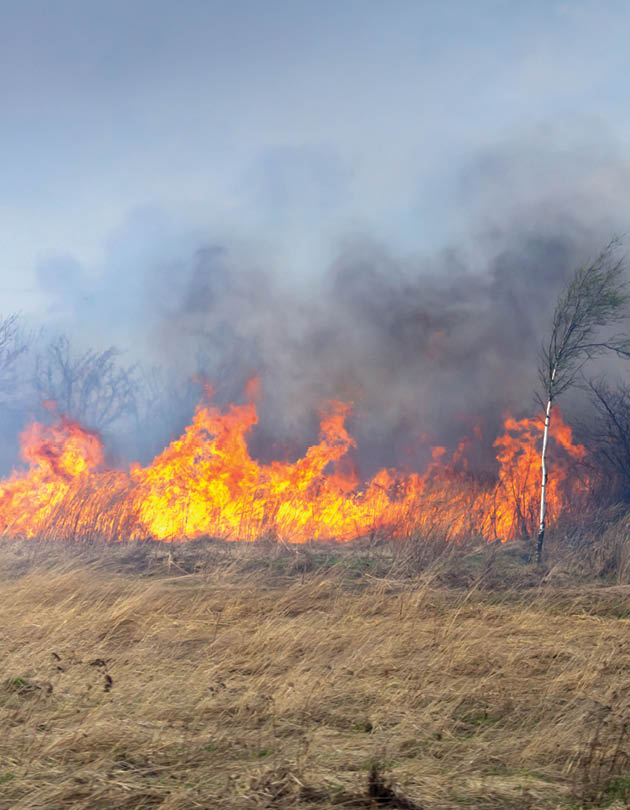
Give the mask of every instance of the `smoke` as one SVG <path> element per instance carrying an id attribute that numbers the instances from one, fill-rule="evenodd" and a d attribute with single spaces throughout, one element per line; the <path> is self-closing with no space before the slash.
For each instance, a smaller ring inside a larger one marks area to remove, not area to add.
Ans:
<path id="1" fill-rule="evenodd" d="M 356 233 L 339 241 L 330 265 L 309 277 L 296 277 L 255 246 L 181 231 L 156 210 L 142 210 L 111 240 L 103 274 L 89 276 L 71 257 L 43 265 L 39 278 L 51 301 L 50 325 L 75 335 L 79 342 L 115 343 L 145 367 L 160 366 L 164 373 L 162 414 L 170 417 L 158 425 L 144 424 L 147 446 L 155 450 L 186 424 L 199 391 L 185 381 L 202 374 L 214 383 L 219 402 L 238 400 L 249 377 L 259 375 L 262 384 L 261 421 L 251 445 L 260 456 L 300 452 L 316 435 L 318 410 L 330 397 L 354 402 L 351 428 L 359 443 L 362 472 L 367 474 L 382 464 L 416 467 L 426 462 L 426 442 L 453 444 L 477 422 L 490 442 L 505 411 L 520 416 L 533 411 L 537 356 L 559 290 L 571 269 L 594 256 L 613 234 L 624 230 L 621 212 L 627 210 L 630 168 L 603 136 L 559 145 L 556 133 L 541 132 L 480 154 L 458 173 L 447 195 L 454 211 L 452 244 L 429 255 L 405 255 L 371 236 Z"/>

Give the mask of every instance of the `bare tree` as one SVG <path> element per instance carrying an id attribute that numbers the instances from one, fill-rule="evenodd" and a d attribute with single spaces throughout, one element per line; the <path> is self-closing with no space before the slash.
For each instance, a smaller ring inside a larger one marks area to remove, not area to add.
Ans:
<path id="1" fill-rule="evenodd" d="M 593 358 L 609 352 L 630 357 L 630 340 L 624 335 L 612 334 L 608 336 L 600 334 L 603 329 L 618 323 L 626 317 L 625 306 L 629 298 L 626 283 L 623 278 L 623 259 L 617 257 L 618 240 L 614 239 L 601 252 L 595 260 L 577 269 L 558 299 L 555 307 L 549 341 L 543 345 L 540 353 L 539 376 L 545 397 L 540 399 L 545 409 L 545 419 L 541 457 L 540 519 L 537 540 L 537 562 L 541 562 L 544 539 L 546 514 L 547 452 L 552 405 L 557 397 L 575 384 L 585 364 Z"/>
<path id="2" fill-rule="evenodd" d="M 597 378 L 586 383 L 595 412 L 594 416 L 580 425 L 580 434 L 592 449 L 592 454 L 599 468 L 605 472 L 608 494 L 615 499 L 630 503 L 630 385 L 620 382 L 613 386 L 601 378 Z"/>
<path id="3" fill-rule="evenodd" d="M 72 417 L 95 429 L 103 430 L 124 416 L 133 413 L 137 386 L 136 366 L 123 367 L 118 364 L 119 350 L 113 347 L 101 352 L 91 349 L 77 355 L 72 352 L 68 338 L 63 335 L 51 341 L 43 355 L 38 355 L 36 359 L 34 384 L 37 392 L 44 399 L 55 401 L 59 411 Z"/>
<path id="4" fill-rule="evenodd" d="M 21 323 L 20 316 L 15 314 L 0 318 L 0 393 L 5 394 L 14 393 L 17 385 L 18 360 L 27 353 L 31 342 L 30 336 L 25 333 Z"/>
<path id="5" fill-rule="evenodd" d="M 149 460 L 174 438 L 180 435 L 190 422 L 196 406 L 203 399 L 203 377 L 191 377 L 177 368 L 157 366 L 148 367 L 140 365 L 137 372 L 138 386 L 133 410 L 130 414 L 129 426 L 130 432 L 126 446 L 140 459 Z"/>

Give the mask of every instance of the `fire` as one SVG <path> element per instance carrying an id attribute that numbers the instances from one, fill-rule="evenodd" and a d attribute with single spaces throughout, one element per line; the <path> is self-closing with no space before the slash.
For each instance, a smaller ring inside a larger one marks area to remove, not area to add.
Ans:
<path id="1" fill-rule="evenodd" d="M 371 480 L 361 483 L 352 466 L 344 462 L 356 444 L 345 425 L 352 408 L 343 402 L 331 401 L 321 416 L 319 440 L 294 463 L 275 461 L 264 464 L 250 457 L 246 437 L 257 422 L 256 385 L 249 388 L 250 402 L 222 411 L 208 402 L 198 405 L 191 425 L 146 467 L 134 463 L 128 470 L 106 469 L 101 438 L 72 420 L 61 418 L 51 426 L 34 423 L 21 436 L 21 455 L 27 466 L 0 482 L 0 533 L 10 537 L 186 540 L 207 536 L 250 541 L 266 535 L 291 542 L 304 542 L 310 539 L 346 541 L 378 531 L 400 536 L 440 531 L 444 537 L 456 539 L 467 533 L 506 540 L 533 530 L 538 499 L 541 420 L 505 418 L 504 433 L 495 440 L 497 474 L 490 482 L 480 483 L 469 469 L 470 450 L 483 439 L 478 428 L 450 454 L 442 447 L 433 447 L 431 462 L 423 475 L 382 468 Z M 556 412 L 551 431 L 551 459 L 553 474 L 549 483 L 549 516 L 551 520 L 585 491 L 586 484 L 570 470 L 585 455 L 584 447 L 573 443 L 571 431 Z"/>

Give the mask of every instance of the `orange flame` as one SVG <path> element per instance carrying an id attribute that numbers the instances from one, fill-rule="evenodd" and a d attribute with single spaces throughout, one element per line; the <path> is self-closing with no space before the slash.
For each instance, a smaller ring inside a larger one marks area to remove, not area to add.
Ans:
<path id="1" fill-rule="evenodd" d="M 233 540 L 252 540 L 268 535 L 294 543 L 312 539 L 346 541 L 378 531 L 400 536 L 438 530 L 448 539 L 471 533 L 504 540 L 533 531 L 538 501 L 541 420 L 505 418 L 505 432 L 494 442 L 498 472 L 494 479 L 481 484 L 469 470 L 468 453 L 482 435 L 477 427 L 450 455 L 444 447 L 433 447 L 431 464 L 423 475 L 383 469 L 362 485 L 351 465 L 342 463 L 356 443 L 344 426 L 351 407 L 333 400 L 321 416 L 319 441 L 294 463 L 274 461 L 265 465 L 250 457 L 246 437 L 259 418 L 253 400 L 245 405 L 232 405 L 224 412 L 210 404 L 200 404 L 189 427 L 145 468 L 135 463 L 127 471 L 106 469 L 100 437 L 64 417 L 51 427 L 34 422 L 22 433 L 21 452 L 28 469 L 14 472 L 0 484 L 0 533 L 10 537 L 135 539 L 184 540 L 210 536 Z M 586 483 L 571 474 L 571 464 L 584 458 L 584 448 L 573 443 L 571 431 L 556 412 L 551 431 L 552 474 L 548 489 L 549 515 L 551 520 L 585 491 Z"/>

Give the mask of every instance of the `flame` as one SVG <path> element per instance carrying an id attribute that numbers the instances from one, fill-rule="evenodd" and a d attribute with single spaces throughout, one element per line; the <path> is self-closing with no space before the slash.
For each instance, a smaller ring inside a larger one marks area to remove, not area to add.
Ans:
<path id="1" fill-rule="evenodd" d="M 362 484 L 347 456 L 357 445 L 345 426 L 352 407 L 340 401 L 331 401 L 321 415 L 319 439 L 294 463 L 274 461 L 264 465 L 250 456 L 246 438 L 259 419 L 253 399 L 259 392 L 254 382 L 247 387 L 252 401 L 222 410 L 206 402 L 197 407 L 191 425 L 146 467 L 134 463 L 128 470 L 106 469 L 101 438 L 76 422 L 59 416 L 52 426 L 34 423 L 21 436 L 21 455 L 27 466 L 0 482 L 0 534 L 28 538 L 101 537 L 108 540 L 129 539 L 184 540 L 207 536 L 236 540 L 254 540 L 265 535 L 292 542 L 304 542 L 310 539 L 347 541 L 378 530 L 399 536 L 438 530 L 447 538 L 457 539 L 467 533 L 505 540 L 530 532 L 535 525 L 540 471 L 539 453 L 542 420 L 505 418 L 503 434 L 494 441 L 497 471 L 493 479 L 481 481 L 470 471 L 469 452 L 483 440 L 478 427 L 451 454 L 443 447 L 433 447 L 428 468 L 423 475 L 384 469 Z M 586 455 L 583 447 L 573 443 L 571 431 L 556 411 L 552 423 L 550 449 L 552 469 L 548 488 L 549 520 L 586 492 L 587 484 L 571 468 Z"/>

